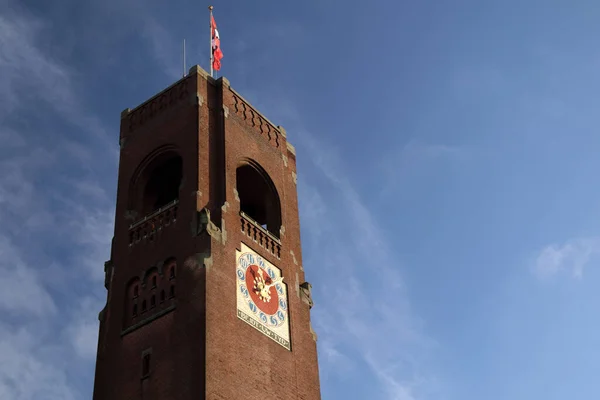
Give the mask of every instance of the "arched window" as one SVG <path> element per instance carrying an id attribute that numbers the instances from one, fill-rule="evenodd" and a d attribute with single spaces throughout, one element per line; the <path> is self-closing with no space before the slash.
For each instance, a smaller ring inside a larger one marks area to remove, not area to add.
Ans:
<path id="1" fill-rule="evenodd" d="M 249 162 L 237 168 L 236 173 L 236 186 L 240 200 L 240 209 L 244 214 L 252 219 L 276 237 L 280 237 L 281 219 L 281 209 L 280 200 L 276 189 L 273 183 L 266 173 L 259 165 L 254 162 Z"/>
<path id="2" fill-rule="evenodd" d="M 166 291 L 162 290 L 160 296 L 160 301 L 161 303 L 164 302 L 165 298 L 165 292 Z"/>
<path id="3" fill-rule="evenodd" d="M 170 286 L 169 296 L 170 298 L 174 298 L 175 296 L 175 286 L 173 285 Z"/>
<path id="4" fill-rule="evenodd" d="M 126 326 L 130 324 L 133 318 L 137 317 L 138 313 L 138 299 L 140 292 L 140 279 L 137 277 L 133 277 L 128 283 L 126 287 L 126 294 L 124 300 L 123 306 L 123 310 L 128 310 L 123 313 L 123 324 Z"/>
<path id="5" fill-rule="evenodd" d="M 175 267 L 174 265 L 170 267 L 169 272 L 169 279 L 171 280 L 175 279 Z"/>
<path id="6" fill-rule="evenodd" d="M 179 198 L 179 192 L 183 177 L 183 161 L 173 146 L 168 145 L 160 148 L 151 153 L 138 167 L 133 175 L 130 185 L 128 204 L 128 208 L 135 211 L 140 218 L 170 203 Z"/>
<path id="7" fill-rule="evenodd" d="M 156 275 L 152 277 L 152 287 L 153 289 L 157 287 L 157 279 Z"/>
<path id="8" fill-rule="evenodd" d="M 152 295 L 151 298 L 150 303 L 150 307 L 153 308 L 156 306 L 156 300 L 155 295 Z"/>
<path id="9" fill-rule="evenodd" d="M 142 308 L 141 312 L 143 313 L 146 312 L 147 308 L 147 305 L 146 300 L 143 300 L 142 304 Z"/>
<path id="10" fill-rule="evenodd" d="M 173 156 L 154 167 L 150 173 L 144 188 L 143 196 L 144 198 L 143 202 L 144 214 L 151 212 L 179 198 L 179 188 L 182 178 L 182 159 L 178 156 Z"/>

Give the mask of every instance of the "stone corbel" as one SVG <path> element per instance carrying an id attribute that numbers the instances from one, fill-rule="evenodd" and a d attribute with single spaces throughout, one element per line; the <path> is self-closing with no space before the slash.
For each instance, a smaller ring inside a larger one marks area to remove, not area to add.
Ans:
<path id="1" fill-rule="evenodd" d="M 114 265 L 112 261 L 113 260 L 110 260 L 105 262 L 104 267 L 105 276 L 104 285 L 107 290 L 109 290 L 113 275 Z"/>
<path id="2" fill-rule="evenodd" d="M 210 212 L 207 208 L 203 208 L 201 211 L 197 212 L 195 225 L 193 231 L 194 236 L 198 236 L 200 234 L 205 231 L 212 237 L 216 239 L 220 242 L 222 241 L 222 235 L 221 231 L 211 220 L 210 216 Z"/>
<path id="3" fill-rule="evenodd" d="M 312 299 L 311 288 L 312 290 L 312 286 L 309 282 L 305 282 L 301 284 L 300 285 L 300 290 L 301 296 L 300 296 L 303 302 L 307 304 L 310 308 L 312 308 L 314 304 Z"/>
<path id="4" fill-rule="evenodd" d="M 185 259 L 183 264 L 184 268 L 193 271 L 203 268 L 210 268 L 212 265 L 212 257 L 207 253 L 197 253 Z"/>
<path id="5" fill-rule="evenodd" d="M 126 210 L 124 216 L 126 220 L 134 221 L 138 219 L 138 212 L 134 210 Z"/>
<path id="6" fill-rule="evenodd" d="M 99 322 L 103 322 L 106 314 L 106 306 L 107 308 L 106 304 L 105 307 L 99 312 L 98 316 L 98 320 Z"/>

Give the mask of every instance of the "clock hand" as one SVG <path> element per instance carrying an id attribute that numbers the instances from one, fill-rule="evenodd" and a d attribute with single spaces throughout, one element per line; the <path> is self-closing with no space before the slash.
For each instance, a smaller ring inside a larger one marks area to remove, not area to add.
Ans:
<path id="1" fill-rule="evenodd" d="M 283 281 L 283 277 L 280 277 L 272 281 L 272 283 L 267 285 L 265 285 L 265 289 L 269 289 L 271 287 Z"/>

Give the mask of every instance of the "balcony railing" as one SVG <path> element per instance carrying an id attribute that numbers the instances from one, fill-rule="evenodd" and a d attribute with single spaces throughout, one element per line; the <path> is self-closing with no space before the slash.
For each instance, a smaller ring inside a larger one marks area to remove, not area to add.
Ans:
<path id="1" fill-rule="evenodd" d="M 140 242 L 153 241 L 156 237 L 156 235 L 167 227 L 176 222 L 179 202 L 177 199 L 146 216 L 142 219 L 129 226 L 129 245 L 132 246 Z"/>
<path id="2" fill-rule="evenodd" d="M 240 213 L 241 231 L 247 236 L 260 246 L 272 253 L 279 260 L 281 253 L 281 243 L 279 239 L 269 232 L 250 217 L 241 211 Z"/>

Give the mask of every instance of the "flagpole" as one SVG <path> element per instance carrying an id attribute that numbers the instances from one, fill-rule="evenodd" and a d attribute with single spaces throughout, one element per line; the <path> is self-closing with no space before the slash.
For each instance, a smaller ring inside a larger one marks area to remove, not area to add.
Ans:
<path id="1" fill-rule="evenodd" d="M 212 27 L 212 13 L 213 7 L 211 4 L 208 8 L 210 12 L 210 21 L 209 19 L 210 33 L 209 37 L 210 39 L 210 76 L 213 77 L 213 48 Z"/>
<path id="2" fill-rule="evenodd" d="M 185 43 L 185 39 L 183 39 L 183 77 L 187 76 L 186 75 L 186 52 Z"/>

